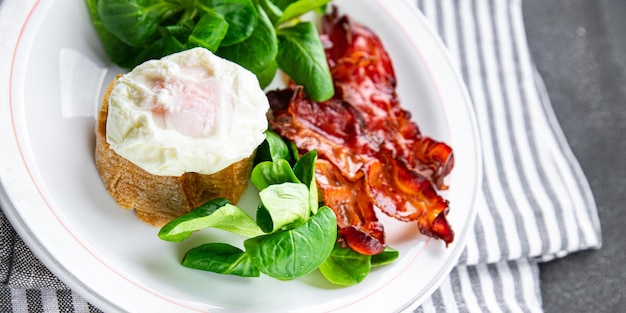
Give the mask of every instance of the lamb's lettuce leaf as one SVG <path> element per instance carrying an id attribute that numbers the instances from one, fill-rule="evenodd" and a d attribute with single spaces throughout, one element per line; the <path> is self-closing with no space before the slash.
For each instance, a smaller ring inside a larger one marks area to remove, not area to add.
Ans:
<path id="1" fill-rule="evenodd" d="M 163 240 L 174 242 L 182 241 L 190 237 L 192 233 L 198 230 L 208 228 L 216 228 L 249 237 L 256 236 L 264 233 L 257 225 L 255 221 L 244 211 L 227 200 L 222 198 L 218 198 L 209 201 L 188 213 L 177 218 L 164 225 L 159 231 L 158 236 Z"/>
<path id="2" fill-rule="evenodd" d="M 317 12 L 327 4 L 329 0 L 274 1 L 270 0 L 133 0 L 86 0 L 92 22 L 111 61 L 119 66 L 130 69 L 147 60 L 154 59 L 195 47 L 203 47 L 246 68 L 255 74 L 263 88 L 269 85 L 279 68 L 290 75 L 296 83 L 305 86 L 305 92 L 314 100 L 319 101 L 329 99 L 333 95 L 332 83 L 325 56 L 319 45 L 312 39 L 318 37 L 317 30 L 299 19 L 301 15 L 310 12 Z M 311 54 L 303 53 L 303 49 L 313 49 Z"/>
<path id="3" fill-rule="evenodd" d="M 257 267 L 268 276 L 283 280 L 287 280 L 302 276 L 315 270 L 324 262 L 332 250 L 336 240 L 336 217 L 333 211 L 327 207 L 321 207 L 319 211 L 299 227 L 289 230 L 285 230 L 270 234 L 247 239 L 244 243 L 247 252 Z"/>

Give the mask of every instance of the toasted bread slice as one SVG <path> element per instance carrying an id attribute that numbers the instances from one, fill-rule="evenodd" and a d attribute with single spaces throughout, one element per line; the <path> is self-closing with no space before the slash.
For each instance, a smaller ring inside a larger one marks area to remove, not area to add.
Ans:
<path id="1" fill-rule="evenodd" d="M 190 172 L 184 174 L 180 176 L 160 176 L 151 174 L 116 153 L 109 145 L 106 140 L 106 127 L 108 112 L 108 100 L 117 78 L 107 87 L 99 112 L 96 127 L 96 137 L 95 160 L 97 168 L 108 192 L 121 207 L 134 210 L 139 219 L 155 226 L 162 226 L 171 220 L 188 212 L 209 200 L 220 197 L 225 198 L 236 204 L 247 187 L 253 163 L 253 155 L 235 163 L 215 174 L 206 175 Z"/>

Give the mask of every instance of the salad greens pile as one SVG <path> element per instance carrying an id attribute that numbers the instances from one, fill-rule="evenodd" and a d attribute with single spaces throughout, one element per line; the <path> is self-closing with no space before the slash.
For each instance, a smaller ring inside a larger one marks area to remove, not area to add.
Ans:
<path id="1" fill-rule="evenodd" d="M 191 249 L 184 255 L 182 266 L 223 274 L 229 274 L 247 277 L 258 277 L 261 273 L 282 280 L 290 280 L 307 274 L 317 269 L 332 283 L 347 286 L 359 283 L 370 273 L 372 267 L 393 262 L 398 256 L 398 252 L 390 248 L 375 256 L 362 255 L 351 249 L 342 247 L 337 241 L 337 221 L 333 210 L 319 203 L 315 174 L 316 151 L 308 152 L 300 157 L 295 149 L 274 132 L 268 130 L 263 144 L 259 147 L 251 177 L 252 184 L 259 190 L 259 202 L 255 218 L 225 199 L 220 198 L 208 201 L 199 207 L 163 226 L 157 235 L 163 240 L 177 242 L 187 239 L 196 231 L 207 228 L 214 228 L 244 236 L 243 249 L 224 243 L 207 243 Z"/>
<path id="2" fill-rule="evenodd" d="M 329 0 L 85 0 L 94 26 L 111 61 L 124 68 L 130 69 L 147 60 L 161 57 L 195 47 L 203 47 L 226 59 L 233 61 L 255 73 L 263 89 L 270 83 L 279 68 L 296 83 L 303 86 L 305 93 L 313 100 L 322 101 L 332 97 L 334 90 L 323 47 L 314 23 L 300 20 L 302 15 L 312 11 L 322 12 Z"/>

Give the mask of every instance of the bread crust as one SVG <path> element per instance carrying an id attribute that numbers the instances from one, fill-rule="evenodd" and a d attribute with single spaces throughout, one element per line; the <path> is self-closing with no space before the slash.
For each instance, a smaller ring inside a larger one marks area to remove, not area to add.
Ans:
<path id="1" fill-rule="evenodd" d="M 152 225 L 160 227 L 173 219 L 186 213 L 207 201 L 216 198 L 223 197 L 236 204 L 247 187 L 253 164 L 254 155 L 233 164 L 221 171 L 214 174 L 206 175 L 193 172 L 187 172 L 180 176 L 161 176 L 151 174 L 116 153 L 106 141 L 106 127 L 108 112 L 108 99 L 119 76 L 108 85 L 98 115 L 95 133 L 96 135 L 95 162 L 99 173 L 107 191 L 122 208 L 134 210 L 139 219 Z"/>

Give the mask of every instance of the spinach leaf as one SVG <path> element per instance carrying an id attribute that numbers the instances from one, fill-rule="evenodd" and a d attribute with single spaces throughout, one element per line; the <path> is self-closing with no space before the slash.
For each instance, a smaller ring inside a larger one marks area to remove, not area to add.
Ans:
<path id="1" fill-rule="evenodd" d="M 275 6 L 281 10 L 285 10 L 290 4 L 297 1 L 298 0 L 272 0 Z"/>
<path id="2" fill-rule="evenodd" d="M 134 63 L 141 63 L 146 61 L 152 59 L 160 58 L 163 53 L 170 54 L 178 52 L 183 50 L 184 48 L 183 44 L 178 41 L 175 37 L 170 36 L 161 38 L 144 47 L 139 54 L 133 57 Z"/>
<path id="3" fill-rule="evenodd" d="M 376 255 L 363 255 L 349 248 L 336 244 L 330 255 L 319 268 L 324 277 L 331 282 L 338 285 L 349 286 L 357 284 L 367 277 L 371 271 L 372 267 L 388 264 L 396 260 L 399 255 L 398 251 L 387 246 L 384 251 Z"/>
<path id="4" fill-rule="evenodd" d="M 180 42 L 183 43 L 187 42 L 189 37 L 196 26 L 194 21 L 187 21 L 183 22 L 173 25 L 167 25 L 164 27 L 167 31 L 167 33 L 176 39 Z"/>
<path id="5" fill-rule="evenodd" d="M 274 229 L 274 225 L 271 214 L 270 213 L 265 206 L 261 203 L 259 203 L 256 213 L 256 221 L 258 226 L 266 233 L 272 233 Z"/>
<path id="6" fill-rule="evenodd" d="M 223 16 L 224 20 L 228 23 L 228 31 L 222 41 L 222 46 L 226 46 L 242 42 L 252 35 L 254 30 L 257 25 L 258 18 L 258 14 L 251 0 L 197 0 L 195 5 L 206 13 L 215 12 Z"/>
<path id="7" fill-rule="evenodd" d="M 287 280 L 302 276 L 311 272 L 319 267 L 330 254 L 336 241 L 336 217 L 333 211 L 327 207 L 321 207 L 317 213 L 300 226 L 294 229 L 256 237 L 245 240 L 244 245 L 253 262 L 262 272 L 271 277 L 283 280 Z"/>
<path id="8" fill-rule="evenodd" d="M 293 171 L 298 180 L 308 187 L 309 191 L 309 195 L 310 207 L 314 215 L 316 213 L 319 206 L 319 202 L 317 186 L 315 178 L 315 163 L 317 159 L 317 154 L 316 150 L 312 150 L 303 155 L 298 161 L 294 164 Z"/>
<path id="9" fill-rule="evenodd" d="M 384 251 L 378 254 L 372 256 L 371 261 L 371 263 L 372 267 L 379 266 L 391 263 L 395 261 L 399 256 L 399 251 L 387 246 L 388 247 L 385 247 Z"/>
<path id="10" fill-rule="evenodd" d="M 277 24 L 280 24 L 295 18 L 299 17 L 304 14 L 314 10 L 325 5 L 332 0 L 300 0 L 291 3 L 284 9 L 282 17 L 278 20 Z"/>
<path id="11" fill-rule="evenodd" d="M 100 39 L 103 43 L 104 48 L 111 61 L 112 62 L 121 66 L 129 68 L 135 66 L 135 56 L 141 52 L 141 48 L 137 47 L 132 47 L 123 42 L 105 27 L 98 13 L 98 0 L 86 0 L 92 23 Z"/>
<path id="12" fill-rule="evenodd" d="M 148 0 L 86 0 L 92 21 L 112 62 L 124 68 L 132 68 L 149 59 L 161 57 L 195 47 L 205 47 L 220 56 L 239 64 L 256 75 L 263 89 L 271 83 L 278 69 L 282 69 L 296 83 L 304 86 L 305 92 L 313 100 L 322 101 L 331 97 L 334 92 L 333 86 L 325 55 L 315 27 L 310 23 L 300 23 L 293 25 L 299 16 L 309 11 L 318 11 L 331 0 L 286 0 L 170 0 L 166 1 Z"/>
<path id="13" fill-rule="evenodd" d="M 297 146 L 292 142 L 288 142 L 289 151 L 292 153 L 290 154 L 293 159 L 297 161 L 300 157 L 299 154 L 299 150 Z"/>
<path id="14" fill-rule="evenodd" d="M 217 198 L 209 201 L 188 213 L 177 218 L 171 221 L 162 227 L 158 234 L 159 238 L 166 241 L 177 242 L 187 239 L 195 231 L 202 229 L 211 227 L 242 235 L 250 238 L 264 233 L 257 225 L 255 221 L 245 212 L 241 209 L 231 204 L 228 200 L 221 198 Z"/>
<path id="15" fill-rule="evenodd" d="M 296 176 L 298 180 L 306 185 L 310 188 L 314 186 L 315 182 L 315 163 L 317 159 L 317 150 L 311 150 L 298 159 L 298 160 L 293 167 L 293 171 Z"/>
<path id="16" fill-rule="evenodd" d="M 268 75 L 264 72 L 271 63 L 275 60 L 277 53 L 277 37 L 273 26 L 264 12 L 259 9 L 259 19 L 256 27 L 251 35 L 245 40 L 236 44 L 225 46 L 221 45 L 215 54 L 234 62 L 253 72 L 257 77 L 262 73 Z"/>
<path id="17" fill-rule="evenodd" d="M 343 248 L 340 244 L 336 244 L 328 258 L 319 267 L 320 271 L 326 279 L 335 284 L 346 286 L 351 286 L 359 283 L 371 272 L 371 256 L 367 255 L 363 255 L 349 248 Z"/>
<path id="18" fill-rule="evenodd" d="M 265 68 L 259 71 L 256 75 L 259 81 L 260 87 L 264 88 L 271 84 L 275 77 L 277 72 L 278 66 L 275 60 L 270 60 L 272 61 L 268 64 L 267 64 Z"/>
<path id="19" fill-rule="evenodd" d="M 276 161 L 282 159 L 289 161 L 291 158 L 289 147 L 287 145 L 280 135 L 268 129 L 265 133 L 266 138 L 264 142 L 257 148 L 257 153 L 255 157 L 255 163 L 259 163 L 265 161 Z"/>
<path id="20" fill-rule="evenodd" d="M 280 68 L 291 78 L 297 83 L 303 85 L 305 93 L 313 100 L 318 101 L 323 101 L 328 99 L 334 95 L 334 88 L 328 65 L 326 59 L 325 52 L 313 23 L 309 22 L 302 22 L 293 26 L 279 29 L 277 33 L 278 37 L 278 52 L 276 60 Z"/>
<path id="21" fill-rule="evenodd" d="M 228 244 L 220 243 L 207 243 L 191 249 L 185 255 L 182 261 L 182 265 L 191 268 L 223 274 L 228 274 L 246 277 L 260 277 L 260 270 L 254 265 L 249 255 L 240 249 Z"/>
<path id="22" fill-rule="evenodd" d="M 287 145 L 281 136 L 276 133 L 272 131 L 268 131 L 267 136 L 271 158 L 272 162 L 280 159 L 284 159 L 288 161 L 291 159 L 291 155 L 289 149 Z"/>
<path id="23" fill-rule="evenodd" d="M 275 25 L 276 25 L 278 21 L 281 17 L 283 14 L 282 10 L 271 0 L 256 0 L 256 1 L 260 7 L 264 10 L 268 17 L 271 22 Z"/>
<path id="24" fill-rule="evenodd" d="M 197 47 L 195 46 L 203 47 L 213 52 L 217 50 L 220 44 L 225 37 L 229 28 L 229 23 L 220 15 L 213 11 L 207 11 L 200 19 L 193 29 L 192 33 L 188 37 L 187 47 Z"/>
<path id="25" fill-rule="evenodd" d="M 251 176 L 251 181 L 259 190 L 263 190 L 273 184 L 279 184 L 287 182 L 293 182 L 297 183 L 300 182 L 294 173 L 289 163 L 285 159 L 281 159 L 274 162 L 267 161 L 257 164 L 253 169 Z"/>
<path id="26" fill-rule="evenodd" d="M 309 218 L 310 206 L 308 195 L 309 193 L 307 186 L 300 183 L 294 183 L 288 182 L 284 183 L 271 185 L 260 191 L 259 195 L 262 205 L 262 210 L 257 210 L 257 224 L 259 221 L 259 214 L 269 215 L 269 220 L 266 215 L 260 219 L 266 221 L 266 225 L 259 225 L 265 232 L 274 232 L 280 229 L 284 229 L 297 227 L 302 224 Z M 267 222 L 271 220 L 271 226 Z"/>
<path id="27" fill-rule="evenodd" d="M 117 0 L 100 0 L 97 5 L 97 12 L 105 28 L 126 44 L 130 46 L 137 47 L 147 44 L 159 37 L 158 31 L 160 23 L 182 8 L 173 3 L 166 1 Z"/>

